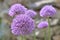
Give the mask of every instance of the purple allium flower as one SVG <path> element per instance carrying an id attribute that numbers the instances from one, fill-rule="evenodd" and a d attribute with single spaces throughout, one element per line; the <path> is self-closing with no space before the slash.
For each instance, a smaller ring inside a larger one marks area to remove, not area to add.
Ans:
<path id="1" fill-rule="evenodd" d="M 17 14 L 24 14 L 27 9 L 27 7 L 26 9 L 23 5 L 19 4 L 14 4 L 14 6 L 13 4 L 9 10 L 9 15 L 11 16 L 15 16 Z"/>
<path id="2" fill-rule="evenodd" d="M 31 10 L 28 10 L 27 12 L 26 10 L 26 14 L 32 18 L 33 18 L 37 15 L 35 11 Z"/>
<path id="3" fill-rule="evenodd" d="M 51 5 L 47 5 L 43 7 L 40 12 L 40 16 L 43 17 L 51 17 L 55 15 L 56 13 L 56 9 Z"/>
<path id="4" fill-rule="evenodd" d="M 38 28 L 44 28 L 48 27 L 48 22 L 47 21 L 43 21 L 38 24 Z"/>
<path id="5" fill-rule="evenodd" d="M 33 31 L 35 27 L 34 20 L 28 16 L 24 14 L 19 14 L 21 15 L 17 15 L 13 20 L 12 24 L 11 25 L 12 33 L 15 35 L 24 35 L 29 34 Z"/>

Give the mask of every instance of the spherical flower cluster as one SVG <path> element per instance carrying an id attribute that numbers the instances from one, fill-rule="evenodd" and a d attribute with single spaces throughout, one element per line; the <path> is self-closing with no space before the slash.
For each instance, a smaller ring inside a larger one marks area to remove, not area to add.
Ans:
<path id="1" fill-rule="evenodd" d="M 35 11 L 31 10 L 27 10 L 26 13 L 26 15 L 31 16 L 29 17 L 33 18 L 37 15 Z"/>
<path id="2" fill-rule="evenodd" d="M 26 9 L 23 5 L 19 4 L 14 4 L 14 6 L 13 4 L 9 10 L 9 14 L 10 16 L 14 16 L 18 14 L 24 14 L 27 9 L 27 7 Z"/>
<path id="3" fill-rule="evenodd" d="M 47 5 L 43 7 L 40 12 L 40 16 L 43 17 L 53 17 L 56 13 L 56 9 L 51 5 Z"/>
<path id="4" fill-rule="evenodd" d="M 47 21 L 43 21 L 39 23 L 37 27 L 40 28 L 44 28 L 48 27 L 48 22 Z"/>
<path id="5" fill-rule="evenodd" d="M 35 27 L 34 20 L 26 15 L 24 14 L 19 14 L 21 15 L 17 15 L 13 20 L 12 24 L 11 25 L 12 33 L 15 35 L 24 35 L 29 34 L 33 31 Z"/>

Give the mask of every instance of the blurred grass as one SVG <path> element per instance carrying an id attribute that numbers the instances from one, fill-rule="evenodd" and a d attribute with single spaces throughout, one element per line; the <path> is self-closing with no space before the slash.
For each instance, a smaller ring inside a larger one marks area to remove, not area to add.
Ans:
<path id="1" fill-rule="evenodd" d="M 0 0 L 0 2 L 3 2 L 5 0 Z"/>
<path id="2" fill-rule="evenodd" d="M 0 18 L 0 23 L 1 25 L 2 18 Z"/>

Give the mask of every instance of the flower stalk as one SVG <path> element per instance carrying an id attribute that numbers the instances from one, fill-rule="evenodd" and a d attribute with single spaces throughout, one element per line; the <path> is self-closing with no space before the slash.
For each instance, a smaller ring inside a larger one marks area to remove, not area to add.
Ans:
<path id="1" fill-rule="evenodd" d="M 34 33 L 34 40 L 36 40 L 35 30 Z"/>
<path id="2" fill-rule="evenodd" d="M 44 29 L 44 40 L 48 40 L 46 38 L 46 29 Z"/>
<path id="3" fill-rule="evenodd" d="M 50 21 L 48 17 L 48 40 L 51 40 L 50 28 Z"/>

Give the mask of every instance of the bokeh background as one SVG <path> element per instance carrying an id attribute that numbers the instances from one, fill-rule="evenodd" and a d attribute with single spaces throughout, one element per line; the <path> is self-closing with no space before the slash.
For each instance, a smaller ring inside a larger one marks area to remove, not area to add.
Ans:
<path id="1" fill-rule="evenodd" d="M 36 27 L 37 25 L 40 21 L 45 20 L 39 16 L 39 12 L 41 8 L 45 5 L 51 5 L 55 7 L 57 12 L 55 16 L 56 17 L 51 18 L 50 22 L 51 24 L 51 40 L 60 40 L 60 0 L 0 0 L 0 40 L 20 40 L 20 37 L 16 36 L 11 33 L 10 26 L 11 23 L 13 18 L 8 15 L 9 8 L 12 7 L 10 6 L 16 3 L 19 3 L 25 6 L 26 8 L 35 10 L 37 13 L 37 15 L 34 19 L 36 23 Z M 36 38 L 38 40 L 44 40 L 44 34 L 43 30 L 45 29 L 38 29 L 37 26 L 35 30 Z M 31 33 L 31 34 L 26 36 L 26 39 L 29 40 L 33 40 L 33 33 Z M 48 29 L 46 27 L 47 32 L 46 30 L 46 34 L 48 37 L 47 33 Z"/>

